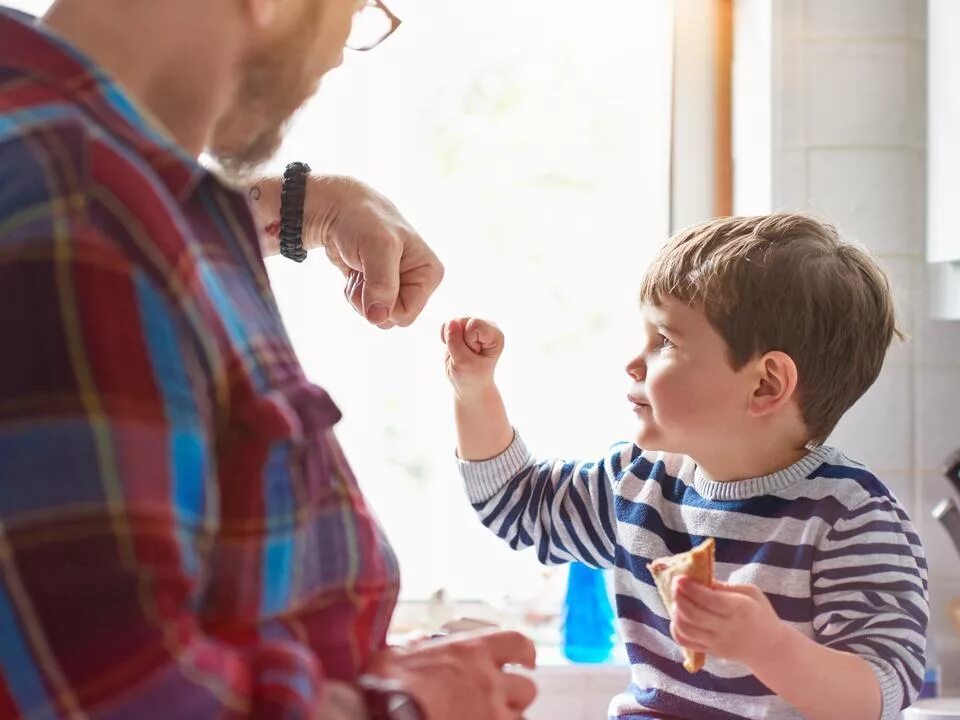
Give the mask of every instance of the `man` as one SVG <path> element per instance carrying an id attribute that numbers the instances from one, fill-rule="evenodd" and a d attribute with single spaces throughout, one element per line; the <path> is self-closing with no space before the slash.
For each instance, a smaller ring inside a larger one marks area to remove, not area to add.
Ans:
<path id="1" fill-rule="evenodd" d="M 368 320 L 382 328 L 412 323 L 442 277 L 440 262 L 388 201 L 354 180 L 321 178 L 302 186 L 302 171 L 286 181 L 264 180 L 247 190 L 240 192 L 196 163 L 205 148 L 230 172 L 248 173 L 277 148 L 285 121 L 314 92 L 322 75 L 339 64 L 355 16 L 375 11 L 395 20 L 377 0 L 58 0 L 42 22 L 9 10 L 0 16 L 0 718 L 412 718 L 481 720 L 519 718 L 534 696 L 533 683 L 503 666 L 534 663 L 533 645 L 516 633 L 494 632 L 399 650 L 384 647 L 398 586 L 396 560 L 368 510 L 332 433 L 340 413 L 323 390 L 307 382 L 282 327 L 259 252 L 277 252 L 277 227 L 289 247 L 321 248 L 347 277 L 347 298 Z M 330 337 L 337 352 L 350 352 L 349 344 Z"/>

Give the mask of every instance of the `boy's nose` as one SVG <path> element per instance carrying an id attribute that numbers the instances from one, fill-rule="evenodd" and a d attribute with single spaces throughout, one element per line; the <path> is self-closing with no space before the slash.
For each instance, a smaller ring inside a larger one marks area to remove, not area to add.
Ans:
<path id="1" fill-rule="evenodd" d="M 646 368 L 645 362 L 641 356 L 638 356 L 630 361 L 626 367 L 626 371 L 629 376 L 636 381 L 640 381 L 645 378 Z"/>

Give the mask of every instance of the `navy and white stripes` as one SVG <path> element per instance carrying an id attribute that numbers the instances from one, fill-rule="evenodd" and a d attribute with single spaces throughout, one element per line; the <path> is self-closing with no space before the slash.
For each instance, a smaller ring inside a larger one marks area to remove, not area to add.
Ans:
<path id="1" fill-rule="evenodd" d="M 780 618 L 819 643 L 862 656 L 875 670 L 883 695 L 882 720 L 894 720 L 917 693 L 922 682 L 928 605 L 926 563 L 918 534 L 898 501 L 876 477 L 832 447 L 819 447 L 788 468 L 765 477 L 721 484 L 702 477 L 692 459 L 683 456 L 644 452 L 630 443 L 618 444 L 599 462 L 535 461 L 518 436 L 504 454 L 485 462 L 459 462 L 468 496 L 484 524 L 515 549 L 533 547 L 542 563 L 553 564 L 575 560 L 614 571 L 621 630 L 632 666 L 632 685 L 611 702 L 610 715 L 619 718 L 648 718 L 665 714 L 678 718 L 800 718 L 799 713 L 756 680 L 746 666 L 709 656 L 704 670 L 694 675 L 683 670 L 680 649 L 670 636 L 668 616 L 646 566 L 652 558 L 688 550 L 709 536 L 716 539 L 716 577 L 729 582 L 754 584 L 764 591 Z"/>

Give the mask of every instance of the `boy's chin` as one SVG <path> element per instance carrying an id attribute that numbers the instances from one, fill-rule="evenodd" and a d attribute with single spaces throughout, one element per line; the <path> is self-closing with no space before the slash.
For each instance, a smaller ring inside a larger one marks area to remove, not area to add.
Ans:
<path id="1" fill-rule="evenodd" d="M 654 449 L 654 443 L 661 438 L 657 437 L 658 433 L 652 432 L 647 428 L 642 427 L 635 433 L 634 443 L 639 447 L 646 449 Z"/>
<path id="2" fill-rule="evenodd" d="M 666 436 L 662 433 L 646 427 L 642 427 L 636 432 L 634 440 L 635 445 L 645 450 L 665 452 L 681 452 L 671 446 L 673 445 Z"/>

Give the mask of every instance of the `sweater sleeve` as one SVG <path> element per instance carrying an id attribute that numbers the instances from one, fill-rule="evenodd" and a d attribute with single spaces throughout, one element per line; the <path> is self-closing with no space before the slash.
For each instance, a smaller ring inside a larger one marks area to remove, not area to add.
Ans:
<path id="1" fill-rule="evenodd" d="M 500 456 L 481 462 L 460 461 L 459 465 L 468 497 L 484 525 L 516 550 L 535 546 L 540 563 L 551 564 L 578 561 L 597 568 L 613 568 L 616 541 L 614 487 L 624 469 L 638 451 L 631 443 L 616 444 L 606 456 L 598 461 L 534 460 L 520 437 L 516 435 L 512 444 Z"/>
<path id="2" fill-rule="evenodd" d="M 834 525 L 817 551 L 812 570 L 814 625 L 817 640 L 828 647 L 856 654 L 869 663 L 876 675 L 882 695 L 882 720 L 895 720 L 902 709 L 909 706 L 916 697 L 922 684 L 924 671 L 925 636 L 929 613 L 926 563 L 920 539 L 903 509 L 890 497 L 872 497 L 850 511 Z"/>

